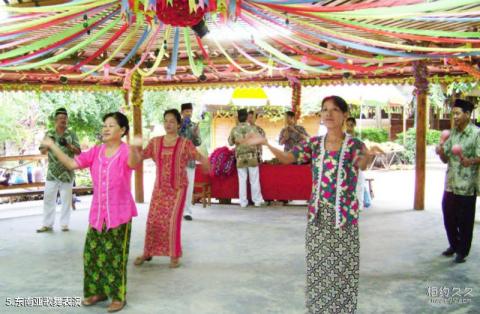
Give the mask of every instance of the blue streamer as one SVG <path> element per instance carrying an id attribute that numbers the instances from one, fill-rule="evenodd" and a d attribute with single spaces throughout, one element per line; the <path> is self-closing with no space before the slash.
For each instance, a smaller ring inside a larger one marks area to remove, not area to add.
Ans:
<path id="1" fill-rule="evenodd" d="M 22 64 L 28 61 L 34 60 L 46 55 L 47 55 L 55 50 L 65 46 L 83 36 L 86 33 L 80 33 L 68 41 L 61 45 L 53 48 L 51 48 L 42 53 L 37 55 L 33 55 L 21 60 L 9 64 L 6 66 L 14 66 Z M 91 29 L 92 31 L 108 21 L 111 18 L 115 15 L 116 15 L 120 12 L 119 8 L 108 15 L 107 18 L 102 21 Z"/>
<path id="2" fill-rule="evenodd" d="M 321 40 L 324 40 L 351 48 L 369 52 L 377 54 L 383 54 L 383 55 L 400 57 L 409 58 L 426 58 L 441 59 L 450 57 L 475 56 L 480 55 L 480 52 L 470 52 L 451 54 L 427 54 L 409 53 L 401 52 L 384 48 L 380 48 L 354 42 L 346 40 L 338 39 L 330 36 L 318 34 L 317 32 L 307 30 L 291 24 L 289 26 L 297 31 L 308 34 Z M 261 16 L 265 19 L 270 21 L 274 21 L 278 23 L 284 23 L 277 18 L 267 15 L 255 8 L 242 3 L 242 8 L 250 10 Z"/>
<path id="3" fill-rule="evenodd" d="M 236 6 L 236 0 L 230 0 L 229 3 L 229 11 L 231 17 L 235 16 Z"/>
<path id="4" fill-rule="evenodd" d="M 117 71 L 127 63 L 135 54 L 146 39 L 151 31 L 151 28 L 147 27 L 144 31 L 144 32 L 135 45 L 128 54 L 112 71 L 112 72 L 116 72 Z"/>
<path id="5" fill-rule="evenodd" d="M 293 68 L 291 64 L 289 64 L 281 60 L 267 52 L 261 49 L 258 49 L 256 48 L 258 47 L 254 45 L 249 42 L 247 43 L 243 43 L 244 46 L 250 49 L 256 49 L 262 55 L 268 58 L 270 58 L 278 64 L 280 64 L 286 67 Z M 315 68 L 323 70 L 331 68 L 331 67 L 327 65 L 322 65 L 324 66 L 315 66 Z"/>
<path id="6" fill-rule="evenodd" d="M 175 75 L 176 73 L 177 64 L 178 56 L 179 43 L 180 35 L 180 31 L 179 27 L 175 27 L 174 42 L 172 54 L 171 61 L 168 67 L 167 72 L 168 76 Z"/>
<path id="7" fill-rule="evenodd" d="M 430 21 L 445 22 L 455 22 L 453 23 L 462 22 L 476 22 L 480 21 L 480 18 L 455 18 L 437 17 L 417 17 L 413 18 L 409 18 L 405 20 L 423 21 L 427 21 L 432 22 Z"/>
<path id="8" fill-rule="evenodd" d="M 121 10 L 122 14 L 127 12 L 130 11 L 130 8 L 128 0 L 121 0 Z"/>
<path id="9" fill-rule="evenodd" d="M 12 35 L 8 35 L 0 36 L 0 43 L 6 41 L 14 39 L 22 36 L 31 32 L 33 31 L 29 30 L 27 31 L 26 31 L 18 33 Z M 95 9 L 96 10 L 102 9 L 111 6 L 111 4 L 107 4 L 102 6 L 101 6 Z"/>

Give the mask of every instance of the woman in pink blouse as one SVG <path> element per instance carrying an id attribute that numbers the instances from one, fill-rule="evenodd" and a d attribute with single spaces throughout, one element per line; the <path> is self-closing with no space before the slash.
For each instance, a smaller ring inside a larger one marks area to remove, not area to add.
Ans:
<path id="1" fill-rule="evenodd" d="M 92 178 L 94 191 L 89 218 L 89 225 L 84 250 L 84 299 L 81 303 L 85 306 L 89 306 L 105 300 L 109 297 L 113 300 L 108 308 L 108 312 L 120 311 L 126 303 L 126 267 L 128 258 L 132 217 L 137 216 L 137 209 L 131 193 L 130 185 L 132 172 L 138 162 L 137 149 L 122 142 L 121 138 L 129 132 L 129 125 L 127 117 L 118 111 L 104 115 L 102 137 L 104 143 L 96 146 L 72 159 L 63 153 L 50 138 L 45 138 L 42 144 L 55 154 L 62 163 L 71 170 L 89 168 Z"/>
<path id="2" fill-rule="evenodd" d="M 150 261 L 153 256 L 170 256 L 170 268 L 175 268 L 179 266 L 179 259 L 182 255 L 181 240 L 181 225 L 188 184 L 186 168 L 189 160 L 200 160 L 205 171 L 209 171 L 209 160 L 199 153 L 191 141 L 179 136 L 178 131 L 181 125 L 181 116 L 177 109 L 171 109 L 164 112 L 164 127 L 167 135 L 151 139 L 143 152 L 143 159 L 152 158 L 156 164 L 157 174 L 149 210 L 143 255 L 139 256 L 135 261 L 135 265 L 139 266 L 146 261 Z"/>

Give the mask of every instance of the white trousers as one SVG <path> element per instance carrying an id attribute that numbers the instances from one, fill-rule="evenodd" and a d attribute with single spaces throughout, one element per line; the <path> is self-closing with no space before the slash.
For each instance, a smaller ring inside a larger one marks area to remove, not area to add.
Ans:
<path id="1" fill-rule="evenodd" d="M 67 183 L 59 181 L 48 181 L 48 179 L 45 183 L 44 198 L 44 209 L 43 226 L 49 227 L 53 227 L 55 221 L 56 205 L 56 200 L 58 191 L 60 191 L 61 207 L 60 226 L 68 226 L 70 218 L 71 211 L 72 193 L 73 182 Z"/>
<path id="2" fill-rule="evenodd" d="M 187 167 L 187 172 L 188 184 L 186 198 L 183 214 L 183 216 L 188 215 L 192 216 L 192 207 L 193 207 L 192 203 L 192 199 L 194 187 L 195 173 L 195 168 L 191 168 Z"/>
<path id="3" fill-rule="evenodd" d="M 259 167 L 237 168 L 238 175 L 239 185 L 239 191 L 240 205 L 245 208 L 248 204 L 247 193 L 247 179 L 249 175 L 252 199 L 256 206 L 258 206 L 264 201 L 262 196 L 261 191 L 259 176 Z"/>

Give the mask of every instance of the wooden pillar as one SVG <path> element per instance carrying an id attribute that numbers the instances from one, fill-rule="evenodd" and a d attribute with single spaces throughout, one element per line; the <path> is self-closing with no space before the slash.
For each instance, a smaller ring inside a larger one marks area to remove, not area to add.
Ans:
<path id="1" fill-rule="evenodd" d="M 301 116 L 301 87 L 302 89 L 300 82 L 293 82 L 292 84 L 291 82 L 292 92 L 292 110 L 295 114 L 295 117 L 297 121 Z"/>
<path id="2" fill-rule="evenodd" d="M 415 210 L 424 210 L 425 206 L 425 195 L 426 161 L 426 142 L 427 120 L 427 104 L 428 82 L 427 78 L 428 76 L 428 70 L 426 62 L 422 60 L 414 62 L 413 67 L 415 79 L 415 91 L 417 103 L 416 110 L 416 119 L 417 123 L 416 134 L 416 146 L 415 169 L 415 184 L 414 207 Z"/>
<path id="3" fill-rule="evenodd" d="M 143 79 L 141 75 L 136 71 L 132 76 L 131 98 L 131 102 L 133 106 L 133 135 L 142 137 L 142 116 L 143 94 Z M 135 201 L 138 203 L 144 203 L 144 193 L 143 176 L 144 178 L 143 161 L 136 170 L 135 173 Z"/>

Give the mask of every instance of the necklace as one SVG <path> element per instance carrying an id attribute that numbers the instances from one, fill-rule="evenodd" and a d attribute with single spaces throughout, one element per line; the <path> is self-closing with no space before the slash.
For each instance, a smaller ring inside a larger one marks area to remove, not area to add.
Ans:
<path id="1" fill-rule="evenodd" d="M 347 149 L 347 145 L 349 141 L 349 135 L 346 135 L 341 146 L 340 157 L 337 173 L 336 189 L 335 202 L 335 227 L 339 229 L 342 225 L 342 215 L 340 205 L 340 198 L 341 196 L 343 183 L 345 179 L 345 170 L 343 167 L 345 156 Z M 326 136 L 322 136 L 320 140 L 320 155 L 316 162 L 316 166 L 318 170 L 318 176 L 319 174 L 318 182 L 316 186 L 316 190 L 314 194 L 314 204 L 310 209 L 309 216 L 309 220 L 312 221 L 314 220 L 318 213 L 318 207 L 320 206 L 321 192 L 322 188 L 321 185 L 323 173 L 323 165 L 325 156 L 326 146 L 325 148 L 326 140 Z"/>

